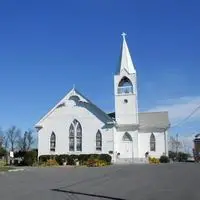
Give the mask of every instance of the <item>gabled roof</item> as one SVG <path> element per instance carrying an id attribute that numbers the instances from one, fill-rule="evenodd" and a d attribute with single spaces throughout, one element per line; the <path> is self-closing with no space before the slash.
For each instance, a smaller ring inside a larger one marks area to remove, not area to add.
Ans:
<path id="1" fill-rule="evenodd" d="M 139 125 L 140 130 L 148 128 L 153 128 L 155 127 L 159 129 L 159 128 L 162 129 L 162 128 L 164 129 L 168 129 L 170 125 L 169 119 L 168 116 L 168 112 L 166 111 L 162 111 L 164 112 L 145 112 L 139 113 L 139 123 L 140 127 Z"/>
<path id="2" fill-rule="evenodd" d="M 138 113 L 139 123 L 139 129 L 142 130 L 149 129 L 147 130 L 164 129 L 168 129 L 170 126 L 169 118 L 168 117 L 168 112 L 166 111 L 162 111 L 164 112 L 144 112 Z M 108 113 L 108 115 L 114 119 L 115 119 L 115 112 L 111 112 L 113 113 Z M 120 125 L 122 129 L 125 126 L 127 127 L 131 125 L 121 125 Z"/>
<path id="3" fill-rule="evenodd" d="M 126 37 L 125 39 L 126 34 L 124 33 L 122 34 L 123 38 L 123 41 L 121 51 L 120 59 L 119 68 L 117 73 L 120 73 L 121 71 L 125 71 L 129 73 L 130 74 L 136 73 L 136 71 L 134 65 L 132 61 L 131 55 L 129 51 L 128 44 L 127 46 Z"/>
<path id="4" fill-rule="evenodd" d="M 71 98 L 78 98 L 78 101 L 87 103 L 91 105 L 100 113 L 106 118 L 108 122 L 112 122 L 113 121 L 111 117 L 108 116 L 110 115 L 108 115 L 98 107 L 94 104 L 88 99 L 78 91 L 74 88 L 72 89 L 57 103 L 47 114 L 43 116 L 35 126 L 36 127 L 40 127 L 42 126 L 42 122 L 53 112 L 54 112 L 55 109 L 59 107 L 65 106 L 66 100 L 69 100 Z"/>

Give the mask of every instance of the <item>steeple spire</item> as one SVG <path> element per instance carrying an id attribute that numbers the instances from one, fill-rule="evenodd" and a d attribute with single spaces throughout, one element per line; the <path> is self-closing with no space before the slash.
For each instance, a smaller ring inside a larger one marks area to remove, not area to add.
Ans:
<path id="1" fill-rule="evenodd" d="M 136 73 L 135 68 L 132 61 L 131 56 L 129 51 L 128 46 L 126 42 L 126 33 L 122 32 L 124 33 L 121 34 L 123 38 L 123 42 L 122 47 L 120 59 L 119 70 L 118 72 L 122 72 L 120 71 L 125 70 L 130 74 Z"/>

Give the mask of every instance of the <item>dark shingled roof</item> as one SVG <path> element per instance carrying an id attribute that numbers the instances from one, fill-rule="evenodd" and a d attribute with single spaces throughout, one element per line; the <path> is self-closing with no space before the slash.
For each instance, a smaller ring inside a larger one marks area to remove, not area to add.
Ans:
<path id="1" fill-rule="evenodd" d="M 140 130 L 147 129 L 155 129 L 153 128 L 161 129 L 165 129 L 169 128 L 170 124 L 168 116 L 168 112 L 166 111 L 162 111 L 164 112 L 142 112 L 138 114 L 139 118 L 139 128 Z M 115 112 L 111 112 L 113 113 L 108 113 L 109 116 L 114 119 L 115 117 Z"/>

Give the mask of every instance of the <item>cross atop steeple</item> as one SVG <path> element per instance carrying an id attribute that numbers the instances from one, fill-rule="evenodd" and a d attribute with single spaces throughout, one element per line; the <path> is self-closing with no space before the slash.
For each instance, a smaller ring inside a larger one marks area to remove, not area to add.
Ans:
<path id="1" fill-rule="evenodd" d="M 124 40 L 127 34 L 123 32 L 123 33 L 121 34 L 123 38 Z"/>

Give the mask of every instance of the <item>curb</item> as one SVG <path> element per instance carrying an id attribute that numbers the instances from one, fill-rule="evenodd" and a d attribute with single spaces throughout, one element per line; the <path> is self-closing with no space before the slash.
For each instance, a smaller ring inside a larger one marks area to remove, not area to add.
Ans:
<path id="1" fill-rule="evenodd" d="M 8 172 L 13 172 L 24 171 L 24 169 L 12 169 L 8 170 Z"/>

